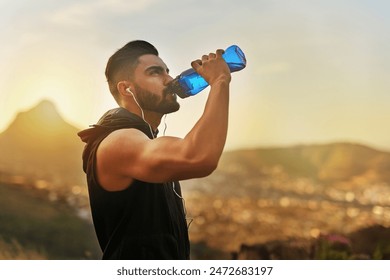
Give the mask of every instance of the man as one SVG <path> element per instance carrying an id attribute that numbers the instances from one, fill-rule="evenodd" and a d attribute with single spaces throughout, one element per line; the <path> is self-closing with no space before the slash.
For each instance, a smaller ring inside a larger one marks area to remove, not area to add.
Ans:
<path id="1" fill-rule="evenodd" d="M 207 176 L 215 170 L 223 150 L 227 134 L 230 73 L 228 66 L 222 58 L 223 50 L 218 50 L 192 62 L 192 66 L 210 85 L 210 92 L 203 114 L 184 139 L 165 136 L 156 138 L 158 127 L 163 116 L 178 110 L 180 106 L 176 99 L 176 94 L 171 90 L 172 78 L 166 65 L 160 57 L 154 46 L 144 41 L 131 41 L 112 55 L 107 64 L 106 75 L 111 93 L 120 107 L 109 111 L 93 127 L 78 133 L 86 144 L 83 154 L 83 168 L 87 175 L 87 179 L 92 213 L 96 233 L 103 252 L 103 259 L 189 259 L 190 252 L 186 219 L 178 180 Z"/>

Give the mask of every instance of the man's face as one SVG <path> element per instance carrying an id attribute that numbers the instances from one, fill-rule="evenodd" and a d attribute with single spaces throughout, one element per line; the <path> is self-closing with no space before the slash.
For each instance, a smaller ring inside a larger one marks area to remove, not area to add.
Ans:
<path id="1" fill-rule="evenodd" d="M 180 105 L 177 101 L 177 96 L 173 93 L 167 91 L 167 86 L 173 79 L 169 74 L 169 70 L 163 61 L 157 56 L 148 54 L 140 56 L 138 60 L 139 62 L 134 71 L 133 76 L 133 87 L 132 89 L 136 96 L 138 102 L 143 109 L 164 114 L 170 113 L 179 110 Z"/>

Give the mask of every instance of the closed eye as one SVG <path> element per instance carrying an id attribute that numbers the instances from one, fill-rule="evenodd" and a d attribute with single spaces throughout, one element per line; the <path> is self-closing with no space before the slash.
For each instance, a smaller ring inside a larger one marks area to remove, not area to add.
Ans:
<path id="1" fill-rule="evenodd" d="M 162 74 L 166 72 L 168 75 L 169 73 L 169 69 L 164 69 L 163 67 L 159 66 L 152 66 L 148 68 L 147 68 L 146 72 L 151 75 L 158 74 Z"/>

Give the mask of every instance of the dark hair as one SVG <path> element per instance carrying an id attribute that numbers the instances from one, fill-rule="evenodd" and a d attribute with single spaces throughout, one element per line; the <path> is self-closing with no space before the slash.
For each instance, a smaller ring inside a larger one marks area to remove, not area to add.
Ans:
<path id="1" fill-rule="evenodd" d="M 119 103 L 119 94 L 117 90 L 117 83 L 120 81 L 129 77 L 138 63 L 138 58 L 143 55 L 148 54 L 152 54 L 158 56 L 158 52 L 156 48 L 151 44 L 145 41 L 140 40 L 136 40 L 128 43 L 124 46 L 115 52 L 108 60 L 105 72 L 106 77 L 109 87 L 111 93 L 117 102 Z"/>

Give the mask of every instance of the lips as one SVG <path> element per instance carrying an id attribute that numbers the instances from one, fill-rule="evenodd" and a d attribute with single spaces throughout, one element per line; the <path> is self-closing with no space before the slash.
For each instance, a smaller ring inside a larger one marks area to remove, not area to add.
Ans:
<path id="1" fill-rule="evenodd" d="M 164 94 L 166 95 L 170 95 L 169 94 L 176 96 L 174 97 L 177 97 L 179 93 L 181 88 L 179 84 L 177 79 L 174 79 L 168 84 L 164 90 Z"/>
<path id="2" fill-rule="evenodd" d="M 176 94 L 173 87 L 169 85 L 163 90 L 163 93 L 164 97 L 170 96 L 175 97 L 176 97 Z"/>
<path id="3" fill-rule="evenodd" d="M 177 97 L 176 93 L 172 93 L 174 92 L 167 94 L 167 96 L 169 96 L 174 100 L 178 99 L 177 98 Z"/>

